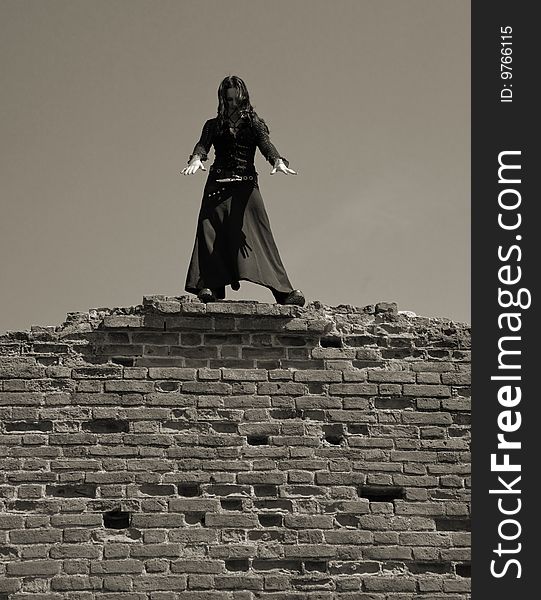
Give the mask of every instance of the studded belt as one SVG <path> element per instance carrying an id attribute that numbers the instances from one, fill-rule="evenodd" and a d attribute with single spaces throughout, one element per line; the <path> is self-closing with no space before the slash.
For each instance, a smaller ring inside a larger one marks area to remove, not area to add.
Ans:
<path id="1" fill-rule="evenodd" d="M 225 168 L 211 166 L 210 171 L 214 174 L 219 176 L 220 178 L 215 180 L 218 182 L 231 182 L 252 181 L 257 179 L 257 173 L 250 175 L 241 175 L 237 173 L 232 169 L 223 169 Z"/>

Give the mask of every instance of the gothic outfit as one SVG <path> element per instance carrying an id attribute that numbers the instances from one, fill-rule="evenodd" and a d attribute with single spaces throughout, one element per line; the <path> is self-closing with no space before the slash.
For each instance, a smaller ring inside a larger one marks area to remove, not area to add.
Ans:
<path id="1" fill-rule="evenodd" d="M 247 116 L 242 119 L 236 134 L 226 125 L 219 131 L 216 117 L 205 122 L 200 139 L 196 144 L 188 162 L 197 154 L 202 161 L 206 161 L 212 145 L 215 150 L 215 160 L 209 170 L 197 223 L 197 231 L 186 279 L 185 291 L 197 294 L 204 288 L 215 290 L 216 298 L 225 298 L 225 285 L 231 285 L 233 289 L 239 289 L 239 280 L 245 280 L 268 287 L 273 293 L 277 301 L 287 295 L 293 288 L 282 263 L 271 229 L 269 220 L 259 188 L 257 172 L 254 165 L 255 152 L 258 147 L 266 160 L 273 165 L 280 157 L 288 167 L 290 162 L 280 155 L 270 140 L 268 127 L 261 118 Z M 239 181 L 219 183 L 218 179 L 242 177 Z"/>

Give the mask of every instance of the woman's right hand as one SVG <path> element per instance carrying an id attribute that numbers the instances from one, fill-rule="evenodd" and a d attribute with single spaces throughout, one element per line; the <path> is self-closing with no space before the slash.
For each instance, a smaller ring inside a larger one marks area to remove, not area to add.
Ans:
<path id="1" fill-rule="evenodd" d="M 190 175 L 196 173 L 199 168 L 200 170 L 200 167 L 203 171 L 207 171 L 200 159 L 192 159 L 188 165 L 188 166 L 184 168 L 181 170 L 181 174 L 186 175 Z"/>

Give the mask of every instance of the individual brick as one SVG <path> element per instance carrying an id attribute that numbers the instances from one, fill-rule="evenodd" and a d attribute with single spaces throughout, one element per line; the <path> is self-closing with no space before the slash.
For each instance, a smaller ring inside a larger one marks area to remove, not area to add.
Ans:
<path id="1" fill-rule="evenodd" d="M 62 566 L 60 562 L 53 560 L 27 560 L 22 562 L 9 562 L 6 566 L 6 571 L 9 576 L 30 576 L 34 577 L 39 576 L 45 577 L 59 574 Z"/>
<path id="2" fill-rule="evenodd" d="M 449 386 L 441 385 L 406 384 L 403 385 L 403 395 L 415 397 L 440 397 L 445 398 L 451 396 L 451 391 Z"/>
<path id="3" fill-rule="evenodd" d="M 284 526 L 295 529 L 333 529 L 333 522 L 332 517 L 325 515 L 286 515 L 284 521 Z"/>
<path id="4" fill-rule="evenodd" d="M 363 578 L 363 585 L 367 591 L 380 592 L 412 592 L 416 590 L 415 578 L 400 577 L 394 578 L 381 576 L 379 577 L 367 577 Z"/>
<path id="5" fill-rule="evenodd" d="M 205 516 L 205 526 L 209 527 L 230 528 L 245 528 L 256 527 L 258 524 L 258 520 L 255 515 L 247 514 L 231 514 L 207 513 Z"/>

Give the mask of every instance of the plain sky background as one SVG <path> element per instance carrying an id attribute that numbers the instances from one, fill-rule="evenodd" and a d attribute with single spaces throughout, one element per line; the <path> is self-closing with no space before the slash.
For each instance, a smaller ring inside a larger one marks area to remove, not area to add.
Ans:
<path id="1" fill-rule="evenodd" d="M 470 0 L 91 0 L 0 0 L 0 215 L 0 331 L 63 323 L 67 312 L 139 304 L 144 294 L 182 295 L 207 171 L 190 176 L 180 175 L 207 119 L 216 115 L 218 85 L 225 75 L 236 74 L 246 81 L 254 107 L 270 126 L 271 139 L 298 175 L 269 175 L 271 167 L 257 151 L 256 162 L 262 193 L 280 254 L 294 287 L 302 289 L 308 301 L 363 306 L 381 301 L 396 301 L 400 310 L 470 322 Z M 243 281 L 239 293 L 227 288 L 227 298 L 275 302 L 269 290 Z"/>

